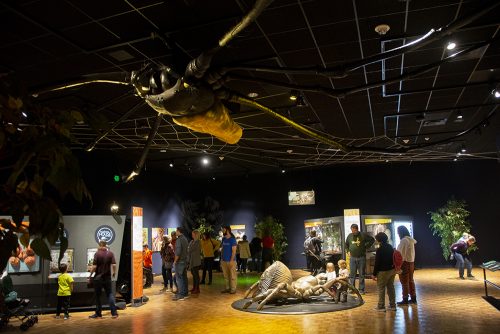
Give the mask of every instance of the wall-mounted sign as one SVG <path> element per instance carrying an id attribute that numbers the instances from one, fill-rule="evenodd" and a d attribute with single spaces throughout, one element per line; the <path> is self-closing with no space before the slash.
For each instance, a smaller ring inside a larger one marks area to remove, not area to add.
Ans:
<path id="1" fill-rule="evenodd" d="M 365 224 L 365 225 L 378 224 L 389 224 L 393 221 L 392 220 L 391 218 L 367 218 L 364 220 Z"/>
<path id="2" fill-rule="evenodd" d="M 288 197 L 289 205 L 314 205 L 315 203 L 315 194 L 314 190 L 310 190 L 312 191 L 291 191 L 288 193 Z"/>
<path id="3" fill-rule="evenodd" d="M 111 245 L 115 238 L 115 232 L 111 226 L 107 225 L 101 225 L 96 229 L 95 234 L 95 239 L 98 244 L 100 240 L 106 241 L 107 245 Z"/>

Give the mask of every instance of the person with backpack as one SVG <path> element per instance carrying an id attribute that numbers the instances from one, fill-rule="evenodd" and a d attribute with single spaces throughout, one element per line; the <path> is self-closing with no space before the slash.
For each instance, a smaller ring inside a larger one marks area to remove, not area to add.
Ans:
<path id="1" fill-rule="evenodd" d="M 374 269 L 372 278 L 377 282 L 378 296 L 379 297 L 377 306 L 374 310 L 385 312 L 385 295 L 386 289 L 389 299 L 389 305 L 388 310 L 393 311 L 397 310 L 395 298 L 394 277 L 395 279 L 394 256 L 394 250 L 388 242 L 388 238 L 386 234 L 381 232 L 375 236 L 375 240 L 379 243 L 379 247 L 376 252 Z"/>
<path id="2" fill-rule="evenodd" d="M 417 304 L 415 285 L 413 276 L 414 272 L 415 248 L 416 240 L 411 237 L 408 229 L 404 226 L 400 226 L 396 229 L 400 239 L 400 242 L 397 249 L 401 254 L 403 261 L 401 268 L 401 273 L 398 275 L 402 286 L 402 300 L 396 304 L 400 305 L 406 305 L 410 303 Z"/>

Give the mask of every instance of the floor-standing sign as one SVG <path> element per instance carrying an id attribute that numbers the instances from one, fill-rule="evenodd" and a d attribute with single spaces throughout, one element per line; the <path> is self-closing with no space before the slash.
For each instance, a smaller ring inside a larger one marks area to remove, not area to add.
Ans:
<path id="1" fill-rule="evenodd" d="M 143 290 L 143 208 L 137 207 L 132 207 L 132 215 L 131 234 L 132 242 L 131 271 L 132 282 L 131 286 L 132 290 L 131 293 L 132 305 L 136 306 L 142 304 Z"/>

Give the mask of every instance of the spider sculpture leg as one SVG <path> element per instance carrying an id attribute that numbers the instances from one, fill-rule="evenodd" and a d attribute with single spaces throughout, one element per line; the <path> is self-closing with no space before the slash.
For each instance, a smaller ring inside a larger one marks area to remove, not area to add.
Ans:
<path id="1" fill-rule="evenodd" d="M 260 282 L 261 281 L 258 281 L 252 285 L 246 292 L 244 297 L 245 299 L 253 293 L 257 288 Z"/>
<path id="2" fill-rule="evenodd" d="M 257 310 L 262 310 L 264 306 L 265 305 L 271 300 L 279 293 L 282 291 L 280 290 L 286 289 L 286 291 L 289 291 L 289 287 L 287 283 L 281 283 L 277 285 L 277 287 L 273 290 L 269 290 L 265 293 L 267 294 L 262 296 L 266 298 L 258 305 Z"/>
<path id="3" fill-rule="evenodd" d="M 330 287 L 334 284 L 328 284 L 331 283 L 329 282 L 323 285 L 320 285 L 312 287 L 310 290 L 309 296 L 313 296 L 311 295 L 317 296 L 321 295 L 324 292 L 328 293 L 332 298 L 335 298 L 335 292 L 334 294 L 331 290 L 330 292 Z M 335 281 L 333 280 L 332 282 L 334 283 Z"/>
<path id="4" fill-rule="evenodd" d="M 251 300 L 247 301 L 242 308 L 245 309 L 249 307 L 252 303 L 259 302 L 264 299 L 274 291 L 276 289 L 270 289 L 265 292 L 255 297 L 252 297 Z"/>

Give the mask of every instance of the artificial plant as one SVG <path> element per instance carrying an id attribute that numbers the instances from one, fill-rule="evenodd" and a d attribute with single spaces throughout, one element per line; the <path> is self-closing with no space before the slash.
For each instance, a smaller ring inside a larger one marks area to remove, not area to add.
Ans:
<path id="1" fill-rule="evenodd" d="M 30 246 L 36 254 L 49 260 L 51 259 L 49 245 L 53 245 L 60 239 L 60 261 L 68 245 L 63 230 L 62 214 L 58 205 L 67 195 L 71 195 L 79 201 L 90 196 L 80 174 L 79 163 L 72 153 L 71 146 L 75 141 L 71 134 L 71 128 L 75 122 L 83 122 L 84 118 L 81 113 L 75 110 L 53 110 L 31 103 L 31 99 L 21 91 L 6 76 L 0 82 L 0 214 L 12 219 L 0 219 L 0 270 L 4 269 L 9 259 L 18 246 L 18 238 L 25 247 Z M 29 216 L 29 225 L 22 223 L 25 216 Z"/>
<path id="2" fill-rule="evenodd" d="M 432 223 L 429 225 L 434 235 L 438 235 L 441 239 L 440 245 L 445 259 L 449 259 L 451 254 L 450 247 L 451 245 L 461 238 L 464 233 L 470 233 L 471 225 L 468 219 L 470 212 L 466 209 L 467 203 L 463 200 L 457 200 L 452 197 L 446 204 L 435 212 L 428 212 L 431 216 Z M 478 248 L 474 246 L 469 248 L 469 252 Z"/>
<path id="3" fill-rule="evenodd" d="M 284 230 L 284 226 L 275 218 L 271 216 L 266 216 L 255 225 L 255 229 L 256 233 L 262 237 L 268 236 L 272 237 L 274 241 L 273 258 L 275 260 L 281 260 L 282 256 L 286 253 L 286 249 L 288 245 Z"/>

